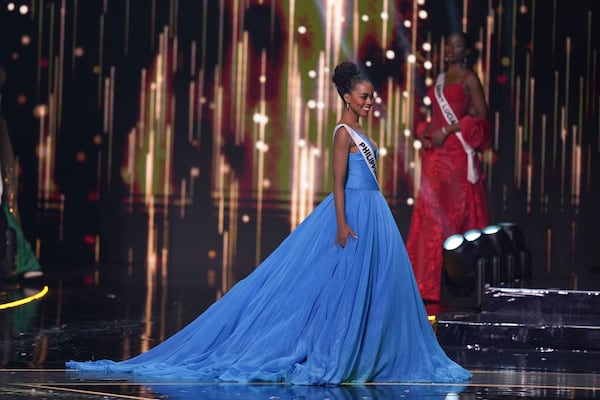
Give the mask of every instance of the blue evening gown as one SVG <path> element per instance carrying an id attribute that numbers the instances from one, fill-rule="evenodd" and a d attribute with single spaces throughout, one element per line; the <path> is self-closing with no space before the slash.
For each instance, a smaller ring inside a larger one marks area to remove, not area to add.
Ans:
<path id="1" fill-rule="evenodd" d="M 448 358 L 438 343 L 427 316 L 399 230 L 387 203 L 361 154 L 350 152 L 345 190 L 347 222 L 359 238 L 350 238 L 346 247 L 334 246 L 337 230 L 333 193 L 325 198 L 303 222 L 248 276 L 182 330 L 149 351 L 124 361 L 67 362 L 66 367 L 82 371 L 135 374 L 167 378 L 230 382 L 283 382 L 295 384 L 337 384 L 348 382 L 457 382 L 469 379 L 471 374 Z"/>

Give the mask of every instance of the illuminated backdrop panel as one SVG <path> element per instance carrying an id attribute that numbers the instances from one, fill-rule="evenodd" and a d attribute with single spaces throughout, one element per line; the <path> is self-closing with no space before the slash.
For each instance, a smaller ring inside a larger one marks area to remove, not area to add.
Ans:
<path id="1" fill-rule="evenodd" d="M 379 164 L 382 189 L 405 235 L 420 174 L 420 148 L 413 131 L 428 118 L 426 90 L 443 66 L 443 35 L 452 30 L 466 30 L 476 43 L 479 57 L 475 69 L 483 82 L 494 130 L 493 149 L 483 155 L 492 220 L 513 220 L 524 227 L 533 255 L 538 283 L 557 276 L 573 279 L 599 266 L 590 245 L 598 219 L 598 155 L 600 151 L 597 1 L 479 1 L 387 0 L 376 1 L 182 0 L 37 0 L 16 2 L 0 1 L 3 40 L 2 61 L 9 78 L 3 96 L 3 106 L 20 159 L 23 221 L 43 260 L 82 259 L 94 264 L 125 264 L 129 275 L 138 262 L 164 277 L 180 263 L 179 276 L 198 270 L 222 292 L 262 260 L 277 243 L 306 216 L 331 187 L 330 160 L 331 131 L 341 113 L 341 103 L 331 83 L 332 68 L 343 59 L 357 61 L 372 78 L 377 90 L 377 103 L 365 124 L 382 149 Z"/>

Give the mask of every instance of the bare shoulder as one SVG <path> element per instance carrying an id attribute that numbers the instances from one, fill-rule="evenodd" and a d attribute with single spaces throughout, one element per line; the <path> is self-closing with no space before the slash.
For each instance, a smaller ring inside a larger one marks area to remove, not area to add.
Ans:
<path id="1" fill-rule="evenodd" d="M 348 130 L 344 124 L 340 123 L 338 123 L 334 132 L 334 142 L 347 144 L 351 142 L 350 134 L 349 134 Z"/>
<path id="2" fill-rule="evenodd" d="M 480 86 L 481 82 L 478 76 L 475 72 L 471 70 L 467 70 L 466 72 L 465 70 L 465 76 L 464 81 L 466 86 L 470 87 L 474 87 L 472 85 Z"/>
<path id="3" fill-rule="evenodd" d="M 348 131 L 344 123 L 337 123 L 334 130 L 334 136 L 336 137 L 341 135 L 339 134 L 341 131 L 342 135 L 340 136 L 346 136 L 348 135 Z"/>

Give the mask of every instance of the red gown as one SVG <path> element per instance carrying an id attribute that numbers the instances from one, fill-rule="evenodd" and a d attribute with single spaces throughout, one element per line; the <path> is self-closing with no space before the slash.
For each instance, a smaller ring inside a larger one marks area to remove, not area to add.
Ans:
<path id="1" fill-rule="evenodd" d="M 470 229 L 480 229 L 488 225 L 489 221 L 487 204 L 482 174 L 478 158 L 475 163 L 480 178 L 474 185 L 467 180 L 467 156 L 458 137 L 452 133 L 445 140 L 442 147 L 424 150 L 422 154 L 422 172 L 420 186 L 414 208 L 406 246 L 423 300 L 439 301 L 442 264 L 442 246 L 447 237 L 456 233 L 463 233 Z M 463 139 L 476 150 L 482 151 L 489 147 L 491 138 L 489 120 L 471 117 L 467 114 L 471 103 L 462 82 L 446 85 L 443 90 L 446 99 L 460 123 Z M 432 113 L 430 132 L 448 124 L 443 116 L 432 87 L 428 92 L 432 102 Z"/>

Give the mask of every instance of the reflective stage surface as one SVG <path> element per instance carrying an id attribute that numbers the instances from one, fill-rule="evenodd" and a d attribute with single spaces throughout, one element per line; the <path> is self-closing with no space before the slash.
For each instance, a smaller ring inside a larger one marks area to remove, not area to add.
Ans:
<path id="1" fill-rule="evenodd" d="M 151 348 L 184 326 L 215 300 L 211 292 L 185 283 L 162 285 L 160 278 L 153 287 L 145 280 L 108 279 L 110 268 L 106 267 L 101 275 L 96 268 L 73 268 L 70 274 L 63 273 L 60 277 L 47 274 L 45 283 L 49 292 L 39 299 L 41 287 L 5 286 L 1 292 L 0 325 L 3 329 L 0 341 L 0 398 L 5 399 L 162 399 L 425 399 L 500 399 L 523 398 L 556 399 L 586 399 L 598 397 L 600 358 L 592 351 L 581 357 L 567 351 L 568 362 L 556 361 L 556 366 L 540 367 L 544 352 L 530 349 L 521 341 L 518 351 L 513 350 L 515 340 L 488 340 L 494 336 L 490 331 L 496 325 L 490 312 L 473 318 L 457 311 L 438 315 L 436 328 L 451 357 L 457 358 L 475 374 L 472 381 L 459 385 L 413 384 L 359 385 L 345 385 L 338 387 L 315 387 L 263 384 L 221 384 L 179 381 L 158 381 L 150 379 L 130 381 L 124 377 L 83 374 L 65 370 L 64 362 L 71 359 L 82 360 L 103 358 L 124 359 Z M 469 346 L 457 347 L 458 338 L 452 343 L 449 338 L 453 333 L 470 343 L 482 333 L 475 323 L 468 323 L 472 332 L 459 328 L 472 320 L 485 323 L 486 337 L 479 341 L 481 347 L 464 355 Z M 7 307 L 20 299 L 32 299 L 24 304 Z M 514 292 L 507 301 L 515 307 Z M 453 318 L 459 321 L 458 327 L 451 327 Z M 506 326 L 499 326 L 498 333 L 505 333 Z M 499 305 L 497 300 L 492 307 L 497 310 Z"/>
<path id="2" fill-rule="evenodd" d="M 473 379 L 469 383 L 461 385 L 409 384 L 361 385 L 345 385 L 334 387 L 323 387 L 262 384 L 218 384 L 183 382 L 158 382 L 154 381 L 128 382 L 117 379 L 104 379 L 100 377 L 81 377 L 62 370 L 0 370 L 0 394 L 3 399 L 22 399 L 26 398 L 45 399 L 196 399 L 242 399 L 246 400 L 271 399 L 337 400 L 358 399 L 362 400 L 379 399 L 438 399 L 442 400 L 535 398 L 542 399 L 595 399 L 598 386 L 598 376 L 589 374 L 563 374 L 520 372 L 475 372 Z"/>

